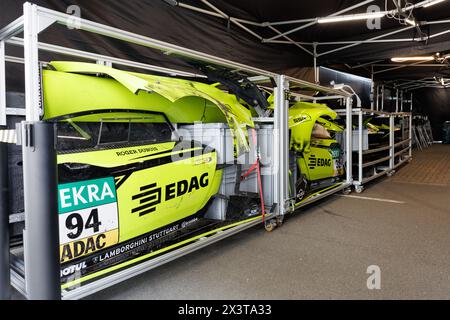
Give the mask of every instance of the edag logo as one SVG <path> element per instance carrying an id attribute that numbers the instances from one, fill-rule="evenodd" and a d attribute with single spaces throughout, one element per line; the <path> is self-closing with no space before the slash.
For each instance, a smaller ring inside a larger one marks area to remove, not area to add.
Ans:
<path id="1" fill-rule="evenodd" d="M 156 210 L 156 206 L 163 201 L 168 201 L 208 186 L 209 182 L 208 173 L 203 173 L 200 177 L 194 176 L 187 180 L 182 180 L 159 187 L 157 183 L 153 183 L 140 187 L 140 193 L 132 196 L 133 201 L 139 200 L 139 205 L 131 210 L 132 213 L 137 213 L 141 216 L 154 212 Z"/>
<path id="2" fill-rule="evenodd" d="M 331 159 L 318 158 L 317 159 L 315 155 L 311 155 L 308 162 L 309 169 L 313 169 L 317 167 L 326 167 L 324 166 L 330 167 L 331 165 Z"/>
<path id="3" fill-rule="evenodd" d="M 311 117 L 308 115 L 300 115 L 297 117 L 293 118 L 294 125 L 295 124 L 299 124 L 303 122 L 311 120 Z"/>

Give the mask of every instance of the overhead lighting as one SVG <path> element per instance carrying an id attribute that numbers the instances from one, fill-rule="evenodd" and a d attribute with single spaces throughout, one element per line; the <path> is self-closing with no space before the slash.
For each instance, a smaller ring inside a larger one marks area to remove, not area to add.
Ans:
<path id="1" fill-rule="evenodd" d="M 415 20 L 406 18 L 406 19 L 403 20 L 408 24 L 412 26 L 417 26 L 417 22 Z"/>
<path id="2" fill-rule="evenodd" d="M 446 85 L 445 80 L 443 77 L 436 77 L 435 75 L 434 80 L 443 86 L 444 86 Z"/>
<path id="3" fill-rule="evenodd" d="M 327 23 L 342 22 L 346 21 L 365 20 L 372 19 L 381 18 L 385 16 L 385 13 L 381 12 L 378 12 L 374 13 L 370 13 L 356 14 L 350 15 L 336 16 L 330 17 L 318 18 L 317 22 L 320 23 Z"/>
<path id="4" fill-rule="evenodd" d="M 430 1 L 424 4 L 423 7 L 426 8 L 434 5 L 445 1 L 446 0 L 430 0 Z"/>
<path id="5" fill-rule="evenodd" d="M 390 60 L 393 62 L 401 62 L 418 61 L 433 61 L 435 60 L 435 56 L 412 56 L 410 57 L 395 57 Z"/>

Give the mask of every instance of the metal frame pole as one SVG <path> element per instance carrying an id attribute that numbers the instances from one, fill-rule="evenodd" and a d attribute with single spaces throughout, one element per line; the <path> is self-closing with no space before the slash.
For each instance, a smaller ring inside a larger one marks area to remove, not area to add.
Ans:
<path id="1" fill-rule="evenodd" d="M 371 110 L 374 110 L 375 106 L 375 97 L 376 99 L 376 104 L 378 110 L 378 94 L 379 90 L 378 84 L 375 86 L 374 80 L 373 65 L 371 68 L 371 80 L 370 105 Z M 376 95 L 375 93 L 375 89 L 376 87 Z"/>
<path id="2" fill-rule="evenodd" d="M 395 152 L 395 146 L 394 141 L 395 143 L 394 136 L 394 121 L 395 117 L 394 115 L 390 115 L 389 118 L 389 122 L 390 132 L 389 137 L 390 155 L 389 166 L 390 170 L 393 170 L 394 169 L 395 161 L 395 156 L 394 158 Z"/>
<path id="3" fill-rule="evenodd" d="M 25 92 L 26 114 L 26 121 L 39 121 L 40 117 L 40 106 L 41 102 L 40 89 L 39 54 L 38 53 L 38 39 L 39 19 L 37 10 L 37 6 L 27 2 L 23 4 L 24 16 L 24 49 L 25 71 Z"/>
<path id="4" fill-rule="evenodd" d="M 396 89 L 396 104 L 395 111 L 397 114 L 399 107 L 399 91 L 400 90 Z"/>
<path id="5" fill-rule="evenodd" d="M 359 130 L 358 141 L 358 177 L 359 183 L 363 184 L 362 183 L 363 179 L 363 111 L 359 109 L 358 114 L 358 126 Z"/>
<path id="6" fill-rule="evenodd" d="M 61 299 L 59 252 L 59 239 L 57 189 L 57 164 L 55 142 L 55 129 L 54 124 L 42 122 L 23 122 L 22 131 L 22 137 L 24 180 L 25 217 L 26 225 L 24 232 L 24 252 L 26 289 L 29 299 L 46 300 L 52 300 Z"/>
<path id="7" fill-rule="evenodd" d="M 6 74 L 5 63 L 6 59 L 5 52 L 5 41 L 1 39 L 0 44 L 0 126 L 5 126 L 7 125 L 6 118 Z"/>
<path id="8" fill-rule="evenodd" d="M 376 92 L 372 99 L 371 104 L 371 110 L 375 110 L 374 109 L 377 111 L 379 110 L 380 92 L 380 87 L 377 83 L 376 88 Z M 374 101 L 372 100 L 375 100 L 375 107 L 374 105 Z"/>
<path id="9" fill-rule="evenodd" d="M 283 216 L 286 212 L 285 204 L 289 196 L 288 191 L 289 171 L 288 173 L 289 153 L 288 112 L 288 103 L 286 95 L 289 87 L 289 83 L 286 79 L 284 75 L 278 75 L 277 78 L 277 86 L 275 89 L 275 99 L 274 128 L 276 136 L 274 141 L 279 142 L 274 144 L 274 148 L 276 163 L 277 164 L 275 182 L 275 200 L 278 205 L 278 215 Z"/>
<path id="10" fill-rule="evenodd" d="M 9 219 L 9 189 L 8 166 L 8 155 L 7 144 L 0 142 L 0 300 L 6 300 L 10 299 L 11 290 L 10 275 L 10 266 Z"/>
<path id="11" fill-rule="evenodd" d="M 413 102 L 413 94 L 411 91 L 410 100 L 410 105 L 409 122 L 409 140 L 410 138 L 409 145 L 409 156 L 411 159 L 412 155 L 412 143 L 413 145 L 412 136 L 412 127 L 413 123 L 412 120 Z"/>
<path id="12" fill-rule="evenodd" d="M 314 67 L 313 65 L 314 71 L 314 80 L 316 84 L 319 84 L 319 70 L 317 66 L 317 43 L 314 43 L 313 46 L 313 61 Z"/>
<path id="13" fill-rule="evenodd" d="M 24 254 L 26 290 L 30 299 L 50 299 L 55 300 L 61 298 L 60 279 L 57 189 L 57 168 L 54 131 L 54 125 L 40 122 L 41 102 L 38 38 L 39 32 L 44 29 L 47 22 L 44 18 L 40 19 L 37 6 L 28 2 L 23 4 L 24 16 L 24 44 L 25 78 L 26 120 L 30 122 L 23 124 L 22 138 L 24 181 L 24 194 L 26 227 L 24 231 Z"/>
<path id="14" fill-rule="evenodd" d="M 404 93 L 402 89 L 400 92 L 400 112 L 403 112 L 404 98 Z"/>
<path id="15" fill-rule="evenodd" d="M 347 96 L 346 101 L 346 127 L 347 125 L 346 134 L 346 182 L 350 184 L 354 183 L 353 182 L 352 169 L 352 159 L 353 141 L 352 136 L 353 138 L 352 117 L 352 98 Z"/>

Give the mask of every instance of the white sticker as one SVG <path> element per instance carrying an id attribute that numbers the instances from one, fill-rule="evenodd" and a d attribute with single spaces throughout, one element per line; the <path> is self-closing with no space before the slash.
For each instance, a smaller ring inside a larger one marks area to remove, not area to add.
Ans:
<path id="1" fill-rule="evenodd" d="M 64 244 L 92 236 L 96 234 L 118 229 L 118 215 L 117 202 L 110 203 L 89 208 L 81 209 L 71 212 L 64 213 L 59 215 L 60 244 Z"/>

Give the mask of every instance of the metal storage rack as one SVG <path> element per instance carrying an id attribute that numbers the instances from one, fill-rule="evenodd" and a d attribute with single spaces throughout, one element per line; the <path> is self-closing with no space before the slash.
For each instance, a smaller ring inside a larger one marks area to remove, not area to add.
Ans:
<path id="1" fill-rule="evenodd" d="M 10 283 L 28 299 L 78 299 L 108 287 L 194 251 L 261 223 L 261 218 L 249 219 L 246 223 L 215 230 L 205 237 L 199 238 L 152 259 L 122 270 L 69 291 L 61 289 L 60 280 L 57 205 L 57 198 L 55 192 L 57 186 L 56 153 L 54 146 L 53 127 L 40 120 L 42 108 L 39 51 L 86 59 L 111 66 L 115 65 L 124 66 L 173 75 L 188 76 L 202 76 L 200 75 L 73 49 L 39 42 L 37 37 L 50 26 L 57 24 L 69 26 L 74 17 L 29 3 L 24 3 L 24 15 L 0 30 L 0 125 L 5 125 L 7 116 L 18 111 L 6 109 L 5 87 L 5 63 L 23 63 L 25 67 L 25 110 L 26 122 L 22 122 L 17 139 L 22 144 L 23 154 L 25 210 L 24 251 L 23 258 L 11 254 L 7 237 L 8 223 L 8 204 L 4 191 L 0 195 L 0 207 L 1 211 L 0 230 L 1 236 L 0 285 L 2 297 L 8 297 Z M 274 177 L 273 192 L 274 202 L 278 204 L 275 211 L 266 216 L 267 220 L 281 221 L 286 213 L 292 211 L 288 197 L 288 159 L 289 155 L 288 126 L 288 106 L 289 84 L 293 83 L 311 91 L 320 91 L 334 98 L 344 99 L 346 106 L 346 123 L 351 124 L 352 113 L 351 106 L 351 95 L 344 91 L 333 89 L 259 69 L 115 28 L 80 18 L 76 29 L 89 32 L 157 50 L 166 54 L 174 55 L 245 72 L 251 75 L 275 79 L 275 111 L 272 118 L 258 118 L 256 122 L 268 122 L 274 124 L 274 136 L 273 153 L 277 167 Z M 349 138 L 346 151 L 347 169 L 347 178 L 340 188 L 322 194 L 320 198 L 350 186 L 352 182 L 351 164 L 352 160 L 352 142 Z M 24 46 L 24 58 L 5 56 L 5 45 Z M 8 168 L 2 152 L 0 171 L 0 181 L 4 187 Z M 22 32 L 24 35 L 23 39 L 15 37 Z M 0 143 L 1 148 L 5 147 L 5 143 Z M 351 133 L 347 133 L 348 139 Z"/>
<path id="2" fill-rule="evenodd" d="M 431 128 L 430 122 L 427 116 L 417 115 L 413 117 L 412 132 L 413 144 L 417 149 L 422 150 L 427 148 L 431 146 L 434 142 L 433 136 Z"/>
<path id="3" fill-rule="evenodd" d="M 399 135 L 394 143 L 394 150 L 393 169 L 395 173 L 395 169 L 403 164 L 412 160 L 412 114 L 408 112 L 399 112 L 392 115 L 394 118 L 394 125 L 396 120 L 400 128 Z"/>
<path id="4" fill-rule="evenodd" d="M 299 205 L 295 206 L 295 210 L 299 209 L 337 192 L 342 191 L 345 193 L 350 193 L 353 182 L 352 171 L 353 155 L 351 151 L 353 147 L 352 140 L 352 132 L 346 129 L 344 140 L 346 142 L 344 150 L 346 167 L 346 177 L 344 181 L 322 191 L 307 198 Z M 346 109 L 341 110 L 341 115 L 345 117 L 346 128 L 347 127 L 351 126 L 352 118 L 352 111 L 351 107 L 353 103 L 353 94 L 347 94 L 346 96 L 338 95 L 332 95 L 320 97 L 311 97 L 296 93 L 289 93 L 300 101 L 311 101 L 315 103 L 322 103 L 327 101 L 340 100 L 346 107 Z M 297 79 L 288 78 L 293 85 L 300 85 Z"/>
<path id="5" fill-rule="evenodd" d="M 411 133 L 412 135 L 411 113 L 403 112 L 399 112 L 393 113 L 361 108 L 353 108 L 352 113 L 357 119 L 356 128 L 353 132 L 353 136 L 357 141 L 356 146 L 353 150 L 357 155 L 357 161 L 353 162 L 357 166 L 357 170 L 353 179 L 353 184 L 357 193 L 361 193 L 364 189 L 364 184 L 375 179 L 385 175 L 391 176 L 400 165 L 412 159 L 412 144 Z M 388 144 L 374 148 L 371 148 L 364 143 L 364 132 L 363 118 L 367 115 L 384 118 L 389 121 L 389 139 Z M 396 119 L 399 123 L 401 136 L 396 141 L 395 136 L 395 127 Z M 380 157 L 365 162 L 364 156 L 380 153 Z M 345 110 L 337 110 L 339 115 L 345 114 Z"/>

